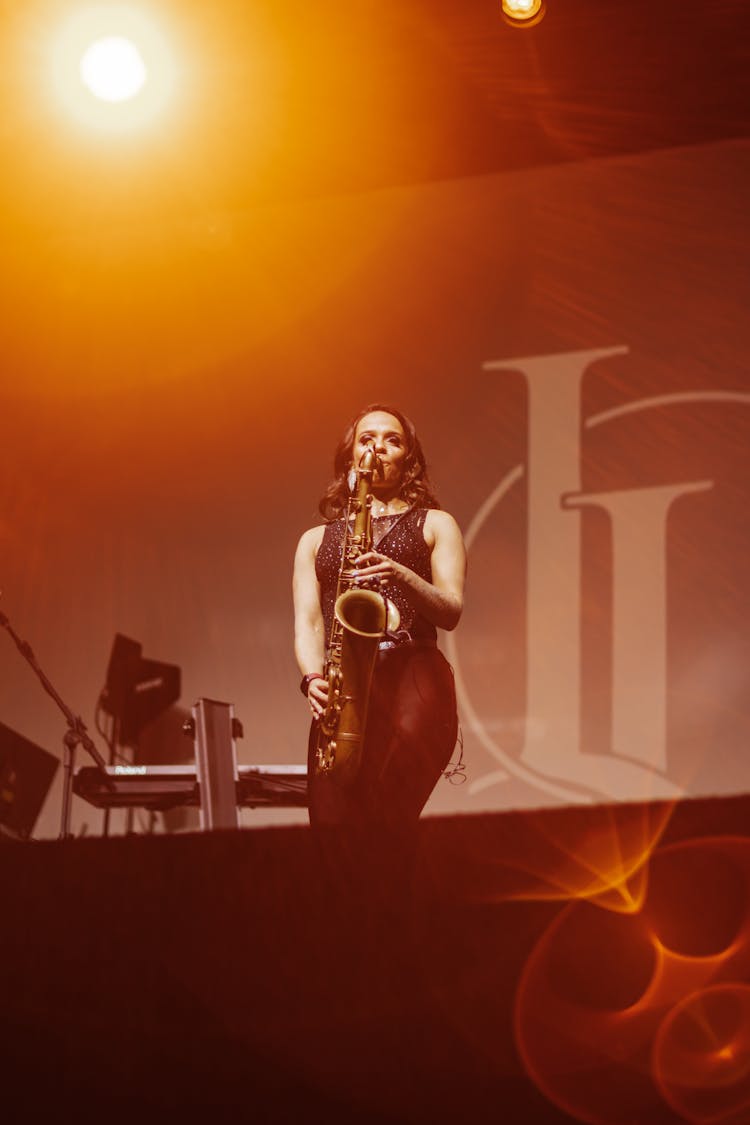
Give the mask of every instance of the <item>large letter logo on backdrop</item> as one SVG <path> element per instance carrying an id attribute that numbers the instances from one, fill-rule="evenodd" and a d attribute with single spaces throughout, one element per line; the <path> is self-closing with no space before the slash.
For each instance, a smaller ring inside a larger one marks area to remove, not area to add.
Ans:
<path id="1" fill-rule="evenodd" d="M 667 520 L 671 507 L 713 487 L 711 478 L 593 493 L 581 492 L 581 384 L 584 376 L 594 362 L 628 353 L 624 346 L 484 363 L 487 372 L 522 372 L 528 388 L 526 611 L 526 712 L 522 751 L 519 758 L 499 746 L 478 714 L 463 679 L 453 637 L 448 640 L 463 712 L 477 738 L 501 766 L 473 781 L 471 791 L 478 794 L 513 775 L 535 788 L 566 802 L 590 802 L 600 795 L 615 799 L 671 798 L 682 791 L 669 776 L 667 756 Z M 612 601 L 611 728 L 609 745 L 589 754 L 582 749 L 581 724 L 581 520 L 586 506 L 606 512 L 610 524 Z M 638 400 L 585 419 L 583 425 L 590 429 L 626 415 L 668 404 L 710 400 L 750 402 L 750 394 L 716 391 L 673 394 Z M 525 473 L 520 464 L 502 479 L 472 520 L 466 536 L 469 550 L 488 517 Z"/>

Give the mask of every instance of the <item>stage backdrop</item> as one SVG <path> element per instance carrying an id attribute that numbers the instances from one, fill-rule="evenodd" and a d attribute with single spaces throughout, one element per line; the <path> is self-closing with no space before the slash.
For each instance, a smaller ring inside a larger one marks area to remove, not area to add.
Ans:
<path id="1" fill-rule="evenodd" d="M 458 679 L 466 779 L 440 782 L 428 810 L 446 812 L 748 791 L 750 777 L 748 540 L 748 349 L 750 144 L 735 142 L 347 197 L 210 214 L 183 191 L 176 206 L 160 197 L 123 211 L 120 197 L 86 212 L 54 200 L 14 227 L 3 266 L 0 523 L 2 607 L 65 698 L 90 726 L 116 631 L 142 642 L 145 656 L 182 666 L 181 705 L 146 737 L 153 756 L 185 755 L 179 718 L 201 695 L 233 702 L 245 729 L 241 761 L 302 763 L 308 719 L 292 654 L 291 564 L 298 535 L 313 524 L 337 437 L 351 414 L 369 401 L 394 401 L 416 420 L 442 505 L 456 515 L 470 545 L 466 610 L 457 632 L 441 641 Z M 5 634 L 0 637 L 0 720 L 58 755 L 64 723 Z M 37 836 L 56 832 L 60 799 L 59 776 L 37 825 Z M 101 815 L 77 801 L 75 831 L 99 832 Z M 245 813 L 247 825 L 305 815 Z"/>

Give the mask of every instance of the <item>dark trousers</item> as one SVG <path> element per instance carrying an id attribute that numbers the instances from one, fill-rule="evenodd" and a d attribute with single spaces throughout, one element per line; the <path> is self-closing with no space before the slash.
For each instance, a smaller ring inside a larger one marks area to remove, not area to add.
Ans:
<path id="1" fill-rule="evenodd" d="M 452 670 L 436 646 L 405 645 L 395 649 L 378 652 L 373 677 L 361 765 L 354 781 L 344 785 L 327 775 L 317 773 L 313 761 L 317 727 L 313 722 L 308 761 L 310 820 L 312 825 L 375 825 L 398 831 L 407 830 L 415 824 L 438 779 L 450 760 L 457 737 L 457 722 L 455 692 Z"/>

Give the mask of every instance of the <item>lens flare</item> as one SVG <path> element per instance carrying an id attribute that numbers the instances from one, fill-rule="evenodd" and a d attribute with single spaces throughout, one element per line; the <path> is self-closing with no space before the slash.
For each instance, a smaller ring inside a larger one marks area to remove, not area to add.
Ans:
<path id="1" fill-rule="evenodd" d="M 750 1112 L 750 988 L 743 981 L 714 986 L 691 994 L 671 1011 L 659 1030 L 653 1052 L 655 1075 L 664 1098 L 686 1121 L 701 1125 L 738 1125 L 747 1120 Z"/>
<path id="2" fill-rule="evenodd" d="M 576 1119 L 596 1125 L 626 1125 L 635 1120 L 662 1120 L 667 1106 L 695 1125 L 739 1125 L 747 1119 L 750 1096 L 750 907 L 750 844 L 746 839 L 729 837 L 685 841 L 658 849 L 649 862 L 649 886 L 639 913 L 627 915 L 592 909 L 588 903 L 571 903 L 545 932 L 526 963 L 516 996 L 515 1039 L 525 1070 L 548 1099 Z"/>
<path id="3" fill-rule="evenodd" d="M 670 820 L 673 805 L 667 803 L 651 806 L 593 806 L 571 816 L 567 810 L 526 813 L 518 822 L 514 819 L 499 827 L 494 820 L 488 822 L 486 835 L 477 829 L 471 849 L 453 848 L 446 854 L 441 849 L 433 871 L 426 876 L 449 896 L 456 887 L 462 900 L 487 903 L 507 901 L 557 901 L 586 900 L 616 913 L 633 914 L 640 910 L 646 894 L 649 861 Z"/>
<path id="4" fill-rule="evenodd" d="M 97 97 L 105 101 L 118 102 L 127 100 L 137 95 L 146 81 L 147 73 L 143 59 L 136 45 L 131 41 L 122 37 L 110 36 L 96 41 L 85 51 L 80 64 L 80 75 L 85 86 Z"/>

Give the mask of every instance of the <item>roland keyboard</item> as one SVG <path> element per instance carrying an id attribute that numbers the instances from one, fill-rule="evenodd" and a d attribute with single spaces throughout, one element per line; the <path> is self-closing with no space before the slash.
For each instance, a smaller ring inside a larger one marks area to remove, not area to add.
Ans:
<path id="1" fill-rule="evenodd" d="M 98 768 L 94 766 L 82 766 L 74 773 L 73 790 L 77 795 L 99 808 L 116 808 L 139 807 L 160 811 L 182 806 L 200 806 L 200 794 L 195 763 L 181 765 L 146 765 L 120 764 L 106 767 L 107 776 L 113 784 L 112 790 L 107 787 Z M 238 807 L 307 807 L 307 771 L 305 765 L 240 765 L 238 769 L 237 802 Z"/>

